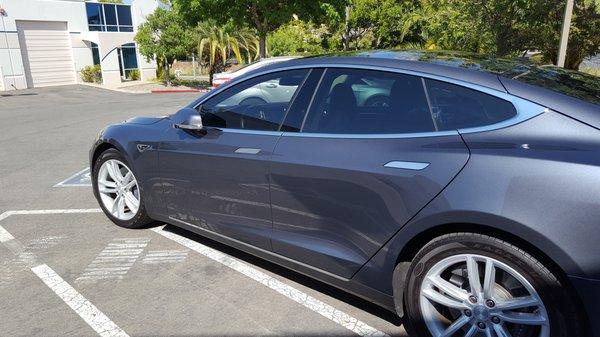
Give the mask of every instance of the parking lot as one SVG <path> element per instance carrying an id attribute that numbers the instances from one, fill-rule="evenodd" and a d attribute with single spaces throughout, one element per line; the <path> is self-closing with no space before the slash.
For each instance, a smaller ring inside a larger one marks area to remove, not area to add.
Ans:
<path id="1" fill-rule="evenodd" d="M 127 94 L 80 86 L 69 86 L 15 92 L 0 96 L 0 299 L 0 336 L 260 336 L 406 336 L 399 321 L 390 313 L 372 304 L 286 269 L 169 225 L 141 230 L 127 230 L 115 226 L 99 211 L 86 177 L 88 150 L 97 132 L 106 125 L 141 115 L 163 115 L 174 112 L 198 94 Z"/>

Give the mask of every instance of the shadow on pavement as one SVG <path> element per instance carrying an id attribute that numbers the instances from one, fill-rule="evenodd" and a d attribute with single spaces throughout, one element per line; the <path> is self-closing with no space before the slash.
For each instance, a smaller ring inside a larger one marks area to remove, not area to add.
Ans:
<path id="1" fill-rule="evenodd" d="M 389 322 L 397 326 L 402 324 L 401 319 L 394 314 L 368 301 L 309 277 L 239 250 L 178 227 L 166 224 L 164 230 L 169 231 L 195 241 L 241 260 L 250 264 L 266 270 L 319 292 L 337 299 Z M 355 334 L 349 331 L 348 334 L 343 334 L 338 336 L 355 336 Z M 329 333 L 328 336 L 333 336 Z"/>

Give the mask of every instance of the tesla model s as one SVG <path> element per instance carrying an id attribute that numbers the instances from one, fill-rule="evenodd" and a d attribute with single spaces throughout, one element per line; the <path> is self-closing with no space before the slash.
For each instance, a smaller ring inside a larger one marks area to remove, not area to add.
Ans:
<path id="1" fill-rule="evenodd" d="M 138 117 L 106 128 L 98 136 L 90 152 L 94 193 L 107 217 L 123 228 L 141 228 L 157 221 L 178 226 L 289 268 L 366 299 L 401 316 L 412 336 L 485 336 L 546 337 L 600 335 L 600 201 L 600 82 L 597 77 L 557 68 L 467 54 L 387 51 L 377 51 L 296 59 L 267 66 L 248 73 L 208 93 L 167 117 Z"/>

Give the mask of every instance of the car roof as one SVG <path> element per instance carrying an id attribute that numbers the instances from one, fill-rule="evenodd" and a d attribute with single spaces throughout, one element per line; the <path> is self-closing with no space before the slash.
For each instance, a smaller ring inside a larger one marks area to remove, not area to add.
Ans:
<path id="1" fill-rule="evenodd" d="M 508 93 L 533 102 L 570 116 L 600 129 L 600 78 L 584 73 L 551 66 L 541 66 L 524 59 L 515 59 L 497 58 L 485 55 L 461 52 L 443 51 L 399 50 L 376 50 L 366 51 L 347 52 L 307 57 L 285 61 L 263 67 L 254 72 L 261 72 L 298 66 L 318 66 L 322 67 L 341 66 L 372 67 L 411 71 L 465 82 Z"/>

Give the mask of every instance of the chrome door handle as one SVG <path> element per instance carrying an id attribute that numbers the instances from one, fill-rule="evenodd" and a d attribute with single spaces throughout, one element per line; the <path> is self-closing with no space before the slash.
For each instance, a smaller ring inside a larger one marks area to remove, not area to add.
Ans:
<path id="1" fill-rule="evenodd" d="M 400 161 L 390 161 L 384 165 L 384 167 L 401 169 L 414 170 L 422 170 L 426 168 L 431 164 L 429 163 L 422 162 Z"/>
<path id="2" fill-rule="evenodd" d="M 254 148 L 239 148 L 233 152 L 241 154 L 258 154 L 260 151 L 260 149 Z"/>

